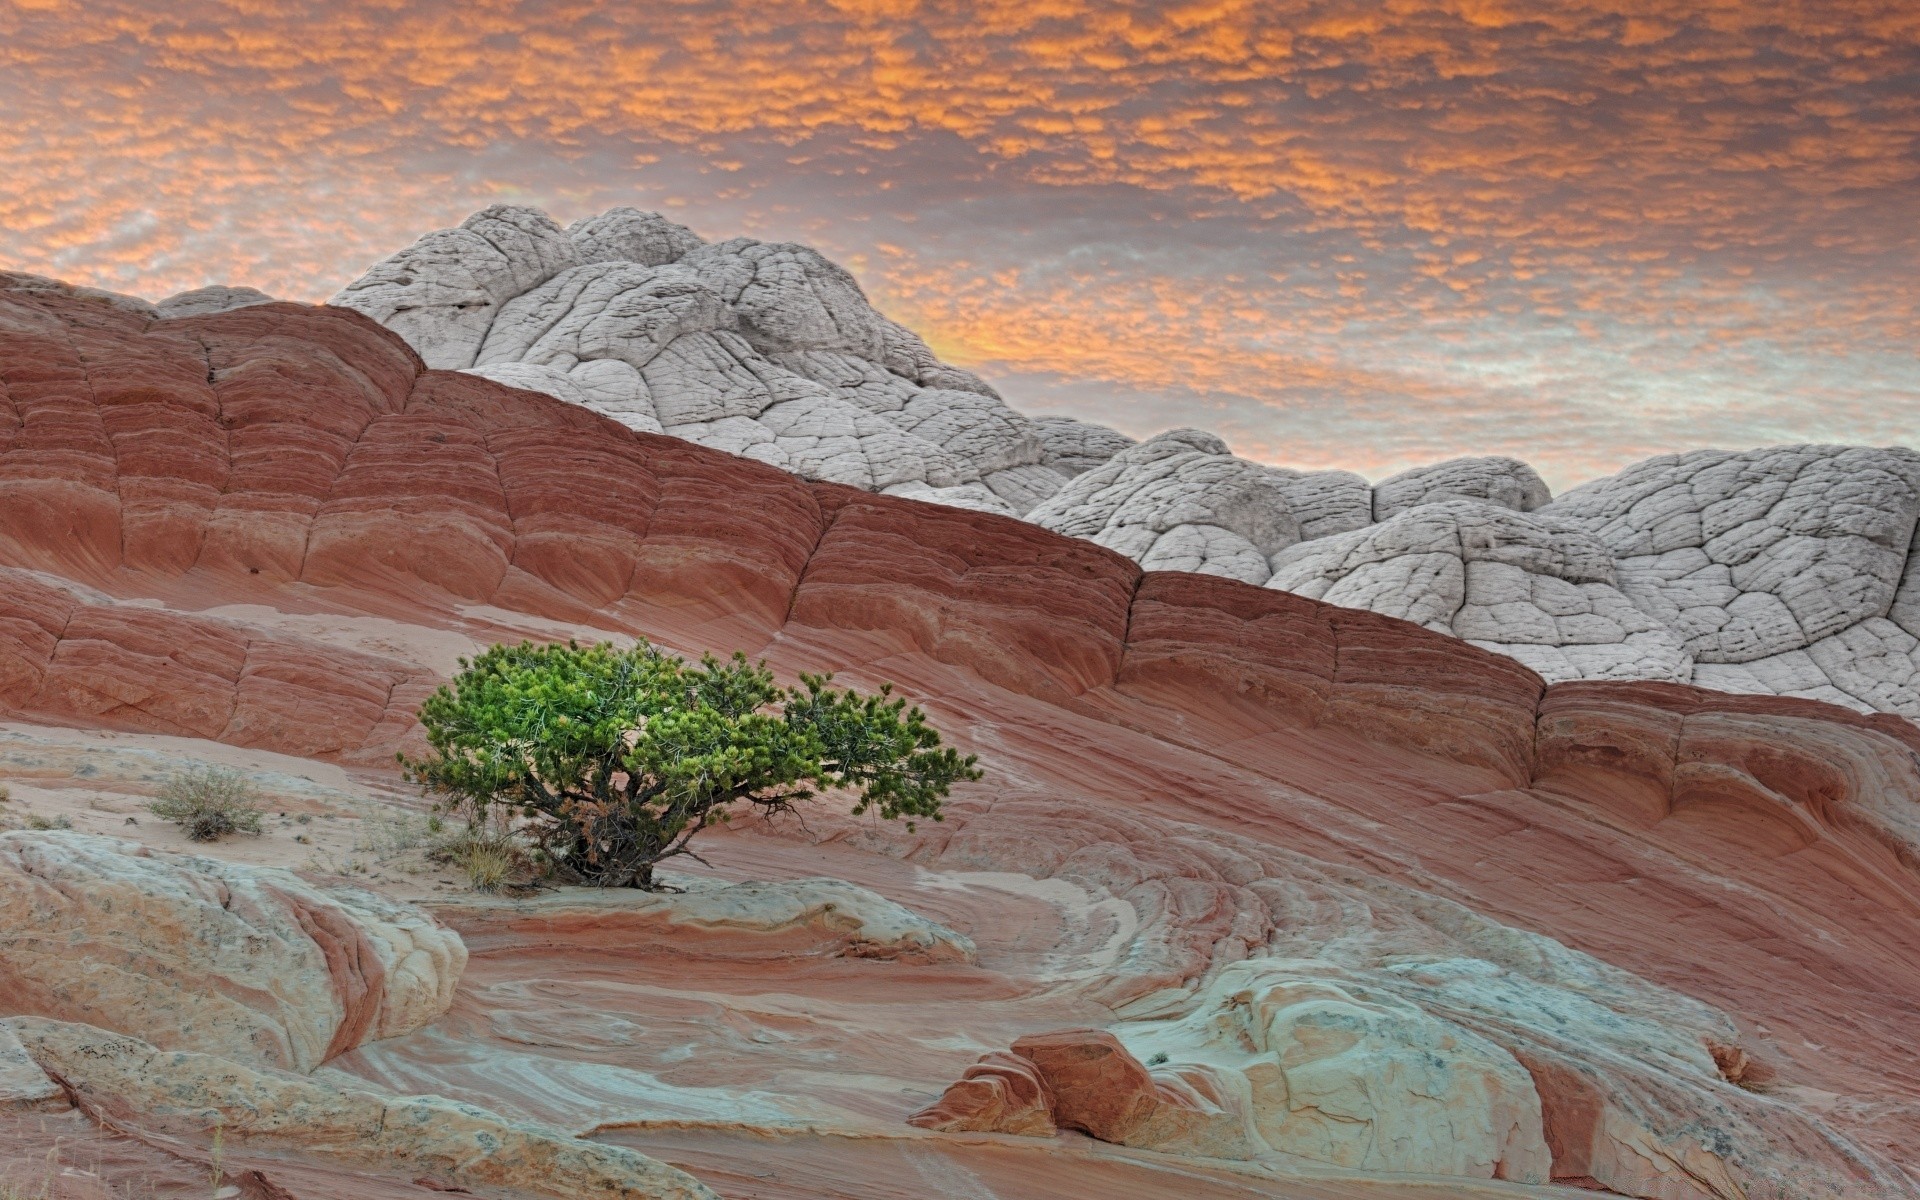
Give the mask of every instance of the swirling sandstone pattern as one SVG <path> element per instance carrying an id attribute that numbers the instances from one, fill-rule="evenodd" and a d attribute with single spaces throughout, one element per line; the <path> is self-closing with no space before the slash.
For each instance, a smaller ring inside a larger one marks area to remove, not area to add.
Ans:
<path id="1" fill-rule="evenodd" d="M 196 1052 L 163 1051 L 134 1037 L 73 1023 L 14 1017 L 1 1026 L 90 1114 L 109 1123 L 136 1123 L 151 1135 L 205 1136 L 218 1128 L 237 1153 L 291 1151 L 381 1170 L 417 1172 L 429 1191 L 465 1191 L 468 1184 L 559 1200 L 714 1200 L 713 1193 L 686 1174 L 628 1150 L 584 1142 L 553 1129 L 502 1120 L 487 1111 L 434 1096 L 391 1097 Z"/>
<path id="2" fill-rule="evenodd" d="M 7 1012 L 95 1024 L 178 1049 L 221 1054 L 257 1065 L 304 1072 L 367 1041 L 401 1036 L 430 1023 L 446 1012 L 468 955 L 460 939 L 423 912 L 360 889 L 314 887 L 290 872 L 241 867 L 208 858 L 163 858 L 130 844 L 78 833 L 0 833 L 0 1008 Z"/>

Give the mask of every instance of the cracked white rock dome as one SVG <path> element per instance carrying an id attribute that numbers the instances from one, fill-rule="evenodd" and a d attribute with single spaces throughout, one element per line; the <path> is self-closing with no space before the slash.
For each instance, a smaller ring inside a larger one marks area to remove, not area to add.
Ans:
<path id="1" fill-rule="evenodd" d="M 713 244 L 661 215 L 621 206 L 562 228 L 540 210 L 502 204 L 426 236 L 372 268 L 332 299 L 395 330 L 433 367 L 467 371 L 591 408 L 635 430 L 683 438 L 813 478 L 1021 519 L 1105 545 L 1152 569 L 1209 573 L 1407 619 L 1516 658 L 1551 681 L 1588 678 L 1681 681 L 1726 691 L 1798 696 L 1920 719 L 1920 584 L 1909 552 L 1920 507 L 1920 456 L 1909 450 L 1810 445 L 1661 456 L 1555 498 L 1529 465 L 1507 457 L 1458 458 L 1371 483 L 1347 471 L 1298 472 L 1237 458 L 1214 434 L 1180 429 L 1140 442 L 1098 424 L 1018 413 L 976 374 L 940 361 L 919 337 L 875 310 L 852 275 L 807 246 L 739 238 Z M 206 289 L 160 302 L 160 318 L 266 301 L 248 289 Z"/>

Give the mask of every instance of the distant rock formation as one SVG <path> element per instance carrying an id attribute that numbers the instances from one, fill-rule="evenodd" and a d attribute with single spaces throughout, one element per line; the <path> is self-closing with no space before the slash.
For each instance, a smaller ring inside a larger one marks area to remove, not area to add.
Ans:
<path id="1" fill-rule="evenodd" d="M 1147 568 L 1219 575 L 1408 619 L 1518 659 L 1551 680 L 1636 679 L 1689 682 L 1726 691 L 1799 696 L 1920 719 L 1920 586 L 1902 589 L 1920 500 L 1920 455 L 1907 451 L 1805 445 L 1739 453 L 1704 451 L 1652 460 L 1554 499 L 1535 471 L 1513 458 L 1467 458 L 1416 469 L 1373 485 L 1348 471 L 1292 472 L 1238 458 L 1214 435 L 1178 429 L 1138 444 L 1111 429 L 1060 417 L 1032 419 L 1009 408 L 979 376 L 939 361 L 919 337 L 875 311 L 849 273 L 808 247 L 738 238 L 713 245 L 661 215 L 620 207 L 561 228 L 538 209 L 496 205 L 391 256 L 333 298 L 400 332 L 432 367 L 463 370 L 595 409 L 639 431 L 661 432 L 771 464 L 812 479 L 1021 518 L 1119 551 Z M 241 300 L 164 300 L 161 315 Z"/>

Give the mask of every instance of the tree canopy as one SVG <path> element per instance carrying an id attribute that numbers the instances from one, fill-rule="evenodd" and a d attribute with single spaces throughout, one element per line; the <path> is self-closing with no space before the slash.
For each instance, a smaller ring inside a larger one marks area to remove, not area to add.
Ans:
<path id="1" fill-rule="evenodd" d="M 431 751 L 420 759 L 399 756 L 408 777 L 480 820 L 510 810 L 559 876 L 583 883 L 653 888 L 656 863 L 691 851 L 690 839 L 744 804 L 763 812 L 782 812 L 825 791 L 851 792 L 854 813 L 874 812 L 883 819 L 941 818 L 941 804 L 955 781 L 980 779 L 975 758 L 945 747 L 920 710 L 891 695 L 890 684 L 873 696 L 831 686 L 831 675 L 801 675 L 798 687 L 782 687 L 765 664 L 706 656 L 696 665 L 642 642 L 629 649 L 573 644 L 495 646 L 471 661 L 423 704 L 419 714 Z"/>

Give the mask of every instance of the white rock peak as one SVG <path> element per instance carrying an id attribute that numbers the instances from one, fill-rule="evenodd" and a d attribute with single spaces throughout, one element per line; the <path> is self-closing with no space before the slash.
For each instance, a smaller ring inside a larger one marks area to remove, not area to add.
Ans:
<path id="1" fill-rule="evenodd" d="M 691 440 L 815 479 L 1027 520 L 1125 553 L 1148 569 L 1208 573 L 1407 619 L 1518 659 L 1547 679 L 1655 679 L 1739 692 L 1799 696 L 1920 719 L 1920 587 L 1908 553 L 1920 507 L 1920 456 L 1908 449 L 1802 446 L 1661 456 L 1554 498 L 1537 473 L 1516 458 L 1462 457 L 1372 483 L 1347 471 L 1294 472 L 1240 458 L 1212 433 L 1176 429 L 1140 443 L 1109 428 L 1063 417 L 1027 418 L 972 372 L 941 362 L 918 336 L 873 309 L 853 276 L 809 247 L 739 238 L 712 244 L 664 216 L 621 206 L 562 228 L 540 210 L 501 204 L 426 236 L 372 268 L 333 299 L 400 333 L 431 367 L 468 371 L 593 409 L 633 429 Z M 206 289 L 161 302 L 161 316 L 264 302 L 239 289 Z"/>

